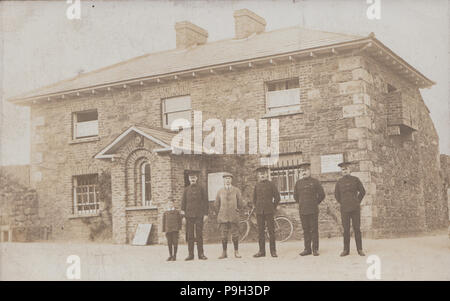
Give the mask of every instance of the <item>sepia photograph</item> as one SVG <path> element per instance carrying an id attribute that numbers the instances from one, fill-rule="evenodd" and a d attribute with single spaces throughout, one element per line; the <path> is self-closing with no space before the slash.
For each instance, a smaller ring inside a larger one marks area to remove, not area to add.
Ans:
<path id="1" fill-rule="evenodd" d="M 449 109 L 450 1 L 362 0 L 214 0 L 182 1 L 56 0 L 52 1 L 0 1 L 0 97 L 0 281 L 178 281 L 172 292 L 176 296 L 202 296 L 210 299 L 227 296 L 266 296 L 274 293 L 273 281 L 450 281 L 450 113 Z M 208 287 L 208 282 L 222 282 L 222 286 Z M 239 286 L 239 281 L 251 281 L 247 286 Z"/>

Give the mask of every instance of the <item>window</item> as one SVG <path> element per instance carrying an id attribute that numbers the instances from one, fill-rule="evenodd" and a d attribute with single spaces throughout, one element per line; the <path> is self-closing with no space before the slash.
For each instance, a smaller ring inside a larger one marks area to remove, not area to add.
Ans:
<path id="1" fill-rule="evenodd" d="M 299 82 L 298 78 L 287 80 L 272 82 L 266 84 L 267 90 L 266 95 L 266 99 L 267 113 L 284 113 L 294 111 L 298 111 L 300 108 L 300 95 Z"/>
<path id="2" fill-rule="evenodd" d="M 141 181 L 141 194 L 142 206 L 150 206 L 151 204 L 151 180 L 150 169 L 150 165 L 147 161 L 141 165 L 140 175 Z"/>
<path id="3" fill-rule="evenodd" d="M 179 119 L 183 119 L 187 120 L 191 125 L 191 99 L 189 95 L 187 96 L 176 97 L 164 99 L 162 102 L 162 113 L 163 127 L 166 128 L 171 129 L 171 125 L 174 120 Z"/>
<path id="4" fill-rule="evenodd" d="M 96 136 L 98 136 L 98 114 L 97 110 L 90 110 L 86 111 L 74 113 L 74 123 L 73 130 L 74 128 L 73 138 L 75 139 Z"/>
<path id="5" fill-rule="evenodd" d="M 294 201 L 294 189 L 296 181 L 299 179 L 299 174 L 297 166 L 290 166 L 292 167 L 286 166 L 288 167 L 283 167 L 271 168 L 270 173 L 271 180 L 277 187 L 279 191 L 281 199 L 281 202 Z"/>
<path id="6" fill-rule="evenodd" d="M 74 214 L 80 214 L 78 215 L 87 214 L 98 213 L 99 209 L 98 184 L 98 174 L 91 174 L 85 175 L 75 176 L 73 180 L 74 192 Z"/>

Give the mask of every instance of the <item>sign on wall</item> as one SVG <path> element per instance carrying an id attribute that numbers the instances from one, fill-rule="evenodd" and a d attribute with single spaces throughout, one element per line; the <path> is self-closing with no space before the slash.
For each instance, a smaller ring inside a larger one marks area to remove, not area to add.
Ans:
<path id="1" fill-rule="evenodd" d="M 224 186 L 223 176 L 224 172 L 218 172 L 216 173 L 209 173 L 208 176 L 208 200 L 211 201 L 215 201 L 216 197 L 217 191 Z"/>
<path id="2" fill-rule="evenodd" d="M 343 154 L 334 154 L 332 155 L 323 155 L 320 157 L 321 165 L 321 173 L 340 172 L 340 169 L 338 165 L 339 163 L 343 162 Z"/>

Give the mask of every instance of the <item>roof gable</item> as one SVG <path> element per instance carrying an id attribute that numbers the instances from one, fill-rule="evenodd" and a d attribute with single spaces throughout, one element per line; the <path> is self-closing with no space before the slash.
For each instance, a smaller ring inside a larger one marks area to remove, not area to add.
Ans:
<path id="1" fill-rule="evenodd" d="M 161 148 L 154 151 L 170 149 L 170 142 L 174 134 L 169 133 L 161 130 L 153 129 L 148 128 L 140 126 L 131 126 L 100 151 L 93 158 L 100 159 L 110 159 L 115 157 L 116 152 L 124 143 L 132 133 L 137 133 L 141 135 L 145 138 L 150 140 L 161 147 Z"/>

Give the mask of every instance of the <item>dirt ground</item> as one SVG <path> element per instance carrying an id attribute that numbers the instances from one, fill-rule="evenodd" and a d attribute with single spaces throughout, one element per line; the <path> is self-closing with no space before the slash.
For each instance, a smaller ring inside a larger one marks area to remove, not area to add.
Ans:
<path id="1" fill-rule="evenodd" d="M 217 259 L 221 252 L 221 245 L 215 244 L 205 245 L 205 253 L 209 259 L 205 261 L 196 260 L 188 262 L 184 261 L 187 251 L 187 245 L 180 245 L 177 262 L 165 262 L 168 255 L 167 247 L 163 245 L 143 246 L 120 245 L 85 243 L 4 243 L 0 245 L 0 280 L 67 280 L 66 271 L 71 264 L 66 262 L 69 255 L 76 255 L 80 257 L 81 280 L 296 280 L 367 280 L 366 271 L 373 263 L 366 263 L 370 255 L 377 255 L 380 260 L 380 272 L 381 280 L 450 280 L 450 240 L 447 234 L 443 232 L 429 236 L 389 239 L 363 240 L 366 257 L 358 256 L 352 243 L 351 255 L 343 258 L 339 257 L 342 246 L 342 238 L 320 239 L 320 256 L 316 257 L 311 256 L 301 257 L 297 254 L 302 250 L 303 241 L 281 243 L 277 245 L 279 258 L 252 258 L 257 249 L 257 243 L 244 244 L 240 245 L 241 259 L 229 258 L 222 260 Z"/>

